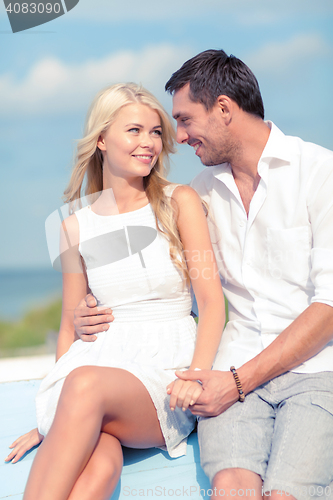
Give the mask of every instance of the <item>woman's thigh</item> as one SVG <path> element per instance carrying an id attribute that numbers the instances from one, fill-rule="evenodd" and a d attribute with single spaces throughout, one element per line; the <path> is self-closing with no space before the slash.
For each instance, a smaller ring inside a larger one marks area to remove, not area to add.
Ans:
<path id="1" fill-rule="evenodd" d="M 123 369 L 106 367 L 85 366 L 74 370 L 68 377 L 67 388 L 74 385 L 74 397 L 84 397 L 88 404 L 94 404 L 101 409 L 103 416 L 101 430 L 116 437 L 123 445 L 134 448 L 146 448 L 165 445 L 156 410 L 148 391 L 142 382 L 133 374 Z M 76 391 L 79 385 L 80 390 Z"/>

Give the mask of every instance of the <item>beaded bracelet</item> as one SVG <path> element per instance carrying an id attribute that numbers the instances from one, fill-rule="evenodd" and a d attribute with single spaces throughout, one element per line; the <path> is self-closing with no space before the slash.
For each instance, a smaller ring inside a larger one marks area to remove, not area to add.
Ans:
<path id="1" fill-rule="evenodd" d="M 238 375 L 234 366 L 231 366 L 230 369 L 234 377 L 239 395 L 239 400 L 240 402 L 244 402 L 245 398 L 245 395 L 242 388 L 242 385 L 239 379 Z"/>

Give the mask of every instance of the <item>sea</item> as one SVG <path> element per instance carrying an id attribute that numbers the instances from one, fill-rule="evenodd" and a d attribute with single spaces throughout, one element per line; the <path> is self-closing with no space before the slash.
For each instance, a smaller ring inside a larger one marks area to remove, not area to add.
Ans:
<path id="1" fill-rule="evenodd" d="M 0 321 L 8 320 L 13 321 L 19 320 L 27 312 L 33 308 L 42 306 L 57 298 L 61 297 L 62 283 L 62 274 L 51 268 L 48 269 L 42 268 L 40 269 L 24 269 L 0 270 Z"/>

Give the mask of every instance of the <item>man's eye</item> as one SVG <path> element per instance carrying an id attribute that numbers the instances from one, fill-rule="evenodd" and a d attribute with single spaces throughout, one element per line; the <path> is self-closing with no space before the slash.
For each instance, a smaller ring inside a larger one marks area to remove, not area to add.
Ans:
<path id="1" fill-rule="evenodd" d="M 184 123 L 185 123 L 190 119 L 188 118 L 183 118 L 180 120 Z"/>

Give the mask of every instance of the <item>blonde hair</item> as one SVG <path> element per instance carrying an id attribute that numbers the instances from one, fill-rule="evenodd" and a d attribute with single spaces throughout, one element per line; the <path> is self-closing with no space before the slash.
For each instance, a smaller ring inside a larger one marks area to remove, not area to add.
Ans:
<path id="1" fill-rule="evenodd" d="M 115 120 L 120 109 L 127 105 L 137 103 L 146 105 L 158 113 L 161 121 L 162 131 L 162 150 L 153 168 L 148 176 L 144 178 L 144 188 L 155 215 L 157 229 L 169 240 L 170 257 L 175 265 L 180 271 L 187 283 L 189 283 L 189 275 L 176 222 L 177 216 L 176 209 L 171 200 L 164 192 L 164 187 L 171 183 L 165 179 L 169 169 L 169 154 L 175 153 L 175 132 L 169 116 L 157 99 L 148 91 L 141 86 L 133 83 L 117 84 L 107 88 L 98 93 L 91 106 L 87 116 L 84 137 L 78 142 L 76 160 L 68 186 L 64 192 L 64 201 L 71 204 L 71 211 L 74 211 L 75 201 L 79 201 L 82 195 L 83 183 L 86 182 L 84 195 L 88 196 L 103 190 L 103 156 L 97 145 L 98 138 L 105 132 Z"/>

